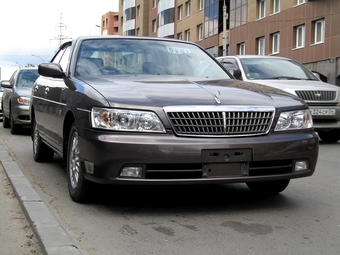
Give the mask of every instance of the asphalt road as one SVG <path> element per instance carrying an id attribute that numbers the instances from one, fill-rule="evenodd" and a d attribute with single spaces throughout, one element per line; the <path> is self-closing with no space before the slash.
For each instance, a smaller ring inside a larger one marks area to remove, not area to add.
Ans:
<path id="1" fill-rule="evenodd" d="M 339 186 L 340 144 L 320 144 L 319 160 L 315 174 L 307 178 L 292 180 L 287 189 L 279 195 L 270 197 L 256 196 L 249 191 L 245 184 L 234 184 L 210 186 L 126 186 L 104 187 L 97 190 L 89 204 L 77 204 L 70 199 L 67 189 L 66 173 L 58 157 L 51 163 L 35 163 L 32 156 L 32 141 L 27 134 L 11 135 L 9 130 L 0 127 L 0 141 L 8 150 L 26 176 L 71 238 L 82 254 L 127 254 L 131 255 L 192 254 L 224 254 L 315 254 L 340 255 L 340 190 Z"/>

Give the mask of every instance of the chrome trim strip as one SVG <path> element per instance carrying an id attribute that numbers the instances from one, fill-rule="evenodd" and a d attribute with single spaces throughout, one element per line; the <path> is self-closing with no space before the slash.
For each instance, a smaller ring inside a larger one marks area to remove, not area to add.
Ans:
<path id="1" fill-rule="evenodd" d="M 48 100 L 48 99 L 36 96 L 31 96 L 36 99 L 37 99 L 51 103 L 59 105 L 66 106 L 66 104 L 65 103 L 61 103 L 56 101 Z"/>

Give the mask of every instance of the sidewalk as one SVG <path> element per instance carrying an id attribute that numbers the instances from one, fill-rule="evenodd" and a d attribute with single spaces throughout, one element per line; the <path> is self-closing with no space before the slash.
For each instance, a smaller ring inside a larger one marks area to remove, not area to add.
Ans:
<path id="1" fill-rule="evenodd" d="M 59 254 L 80 255 L 81 253 L 62 227 L 36 191 L 13 159 L 9 154 L 6 148 L 0 143 L 0 202 L 0 250 L 2 255 L 22 254 L 27 255 L 32 254 L 61 255 Z"/>

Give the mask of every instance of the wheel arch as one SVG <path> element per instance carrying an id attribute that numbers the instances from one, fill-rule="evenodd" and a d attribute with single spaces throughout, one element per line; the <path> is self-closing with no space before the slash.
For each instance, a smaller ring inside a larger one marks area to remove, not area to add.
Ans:
<path id="1" fill-rule="evenodd" d="M 66 167 L 67 159 L 67 153 L 69 136 L 70 130 L 75 120 L 75 118 L 72 112 L 70 111 L 69 110 L 66 114 L 64 121 L 63 130 L 63 160 Z"/>

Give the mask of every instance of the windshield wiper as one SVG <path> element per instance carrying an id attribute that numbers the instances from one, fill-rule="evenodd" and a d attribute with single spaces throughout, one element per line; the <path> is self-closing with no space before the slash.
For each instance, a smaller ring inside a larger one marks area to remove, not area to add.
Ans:
<path id="1" fill-rule="evenodd" d="M 263 78 L 264 79 L 273 79 L 282 80 L 280 79 L 285 80 L 303 80 L 300 78 L 288 76 L 275 76 L 277 77 L 273 77 Z"/>

